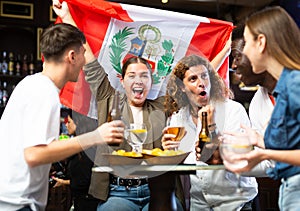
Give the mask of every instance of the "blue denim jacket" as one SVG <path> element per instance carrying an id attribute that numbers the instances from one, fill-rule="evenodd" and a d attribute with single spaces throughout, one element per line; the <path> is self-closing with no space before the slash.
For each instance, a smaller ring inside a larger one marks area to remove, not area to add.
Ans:
<path id="1" fill-rule="evenodd" d="M 265 133 L 264 139 L 266 148 L 271 149 L 285 150 L 290 149 L 300 149 L 300 70 L 290 70 L 285 68 L 282 73 L 278 81 L 273 93 L 276 98 L 276 103 L 268 126 Z M 300 173 L 300 166 L 295 166 L 285 163 L 277 162 L 274 169 L 269 169 L 267 172 L 269 176 L 275 179 L 283 178 L 287 178 Z M 294 159 L 300 159 L 299 157 Z"/>

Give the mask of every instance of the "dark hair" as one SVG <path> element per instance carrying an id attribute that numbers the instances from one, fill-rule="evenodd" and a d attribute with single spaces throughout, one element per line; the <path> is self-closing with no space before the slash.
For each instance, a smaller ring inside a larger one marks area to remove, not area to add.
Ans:
<path id="1" fill-rule="evenodd" d="M 47 60 L 60 61 L 61 58 L 65 51 L 69 48 L 73 47 L 78 48 L 74 50 L 79 50 L 80 47 L 85 43 L 86 43 L 86 39 L 83 33 L 77 28 L 69 24 L 64 23 L 60 23 L 51 26 L 45 29 L 42 34 L 40 41 L 40 46 L 41 52 L 46 61 Z"/>
<path id="2" fill-rule="evenodd" d="M 152 76 L 152 70 L 151 66 L 146 59 L 139 57 L 130 57 L 130 58 L 126 60 L 126 61 L 122 67 L 122 76 L 123 80 L 126 73 L 127 69 L 130 64 L 135 64 L 140 63 L 145 64 L 149 71 Z"/>

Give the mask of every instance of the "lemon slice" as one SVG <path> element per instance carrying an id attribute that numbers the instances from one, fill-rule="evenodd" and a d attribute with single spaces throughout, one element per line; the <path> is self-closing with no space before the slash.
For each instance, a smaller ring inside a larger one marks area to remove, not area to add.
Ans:
<path id="1" fill-rule="evenodd" d="M 134 129 L 130 130 L 130 131 L 137 134 L 141 133 L 145 133 L 148 131 L 145 129 Z"/>

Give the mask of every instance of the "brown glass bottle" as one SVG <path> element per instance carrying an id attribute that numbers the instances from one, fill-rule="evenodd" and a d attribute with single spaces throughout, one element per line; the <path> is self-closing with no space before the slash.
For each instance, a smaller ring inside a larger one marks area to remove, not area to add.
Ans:
<path id="1" fill-rule="evenodd" d="M 202 112 L 202 126 L 201 130 L 199 134 L 199 141 L 198 146 L 201 150 L 201 154 L 200 161 L 202 161 L 208 164 L 212 165 L 216 164 L 214 161 L 214 154 L 217 149 L 215 145 L 212 143 L 211 138 L 211 137 L 208 125 L 207 116 L 207 112 Z"/>
<path id="2" fill-rule="evenodd" d="M 108 113 L 107 122 L 110 122 L 114 120 L 121 120 L 121 116 L 120 105 L 119 106 L 120 102 L 120 95 L 118 91 L 115 91 L 113 102 L 112 108 L 110 112 Z"/>
<path id="3" fill-rule="evenodd" d="M 199 146 L 201 150 L 201 154 L 200 161 L 202 161 L 210 165 L 215 165 L 222 164 L 222 160 L 220 156 L 218 146 L 218 142 L 214 142 L 218 139 L 217 138 L 216 134 L 214 135 L 212 134 L 216 133 L 216 129 L 211 133 L 209 129 L 207 118 L 207 112 L 202 112 L 202 126 L 201 130 L 199 134 L 199 142 L 198 146 Z"/>
<path id="4" fill-rule="evenodd" d="M 202 112 L 202 125 L 201 130 L 199 134 L 199 141 L 198 145 L 201 150 L 201 152 L 206 143 L 210 142 L 211 141 L 210 139 L 210 135 L 208 127 L 207 116 L 207 112 Z"/>
<path id="5" fill-rule="evenodd" d="M 120 93 L 117 91 L 115 91 L 112 107 L 111 111 L 108 114 L 107 118 L 107 122 L 110 122 L 114 120 L 121 120 L 121 116 L 120 105 L 119 106 L 120 102 Z M 119 147 L 119 144 L 110 144 L 110 146 L 115 146 Z"/>

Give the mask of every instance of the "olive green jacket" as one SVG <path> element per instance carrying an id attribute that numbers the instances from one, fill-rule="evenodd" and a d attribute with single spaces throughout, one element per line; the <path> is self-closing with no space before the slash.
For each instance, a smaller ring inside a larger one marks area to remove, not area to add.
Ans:
<path id="1" fill-rule="evenodd" d="M 91 90 L 95 97 L 96 97 L 98 113 L 98 124 L 100 125 L 106 122 L 108 114 L 111 109 L 115 90 L 110 84 L 107 75 L 104 70 L 100 65 L 97 60 L 95 60 L 84 67 L 85 76 L 86 80 L 90 85 Z M 160 97 L 154 100 L 146 100 L 143 106 L 143 119 L 148 131 L 147 139 L 142 147 L 146 149 L 161 148 L 161 143 L 162 131 L 165 126 L 166 116 L 163 105 L 164 97 Z M 107 173 L 92 172 L 91 182 L 89 190 L 89 193 L 100 200 L 107 200 L 109 191 L 109 174 Z M 98 145 L 94 162 L 96 166 L 104 166 L 108 165 L 108 161 L 102 155 L 102 153 L 110 153 L 114 150 L 123 149 L 130 151 L 131 149 L 130 145 L 125 141 L 118 147 L 116 147 L 105 145 Z M 125 124 L 133 123 L 133 116 L 125 94 L 121 93 L 120 98 L 120 105 L 122 109 L 122 114 Z"/>

